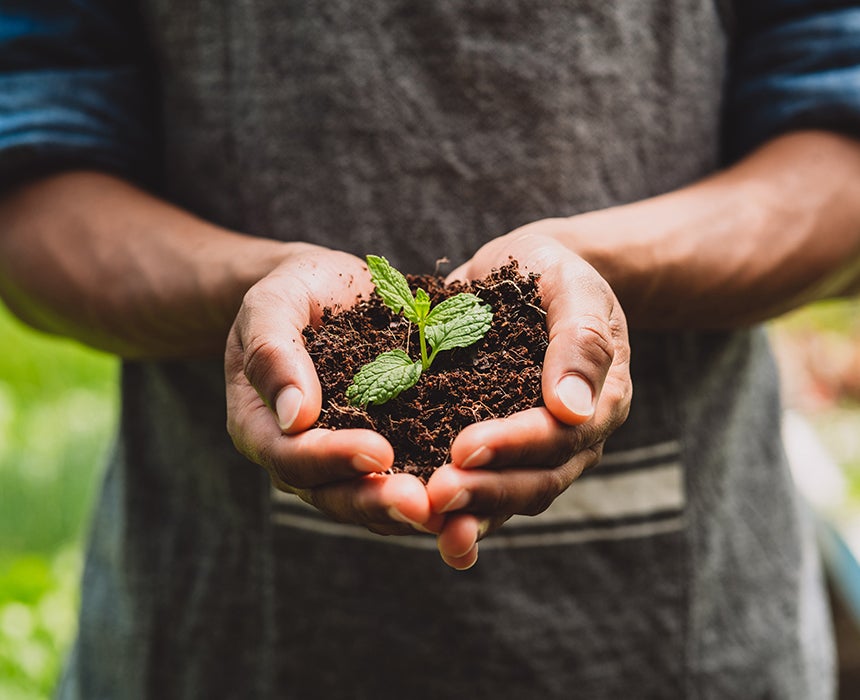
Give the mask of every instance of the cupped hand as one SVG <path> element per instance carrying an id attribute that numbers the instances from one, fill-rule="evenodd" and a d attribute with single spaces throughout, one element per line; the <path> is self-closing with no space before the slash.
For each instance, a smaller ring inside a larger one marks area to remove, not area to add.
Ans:
<path id="1" fill-rule="evenodd" d="M 324 307 L 349 308 L 361 294 L 367 296 L 373 288 L 365 263 L 355 256 L 310 245 L 291 243 L 282 263 L 247 292 L 228 337 L 225 359 L 228 431 L 238 451 L 266 469 L 276 489 L 295 494 L 336 521 L 359 524 L 381 534 L 408 534 L 432 524 L 433 519 L 425 486 L 415 477 L 404 474 L 382 474 L 393 465 L 393 449 L 385 438 L 374 431 L 357 429 L 333 431 L 312 428 L 321 410 L 322 392 L 312 360 L 305 349 L 302 332 L 305 326 L 319 322 Z"/>
<path id="2" fill-rule="evenodd" d="M 451 463 L 438 469 L 426 485 L 433 511 L 447 516 L 437 541 L 444 562 L 457 569 L 469 568 L 477 559 L 478 541 L 515 514 L 534 515 L 542 512 L 585 470 L 599 461 L 606 438 L 627 418 L 632 394 L 629 366 L 630 353 L 625 316 L 611 288 L 587 262 L 556 240 L 551 233 L 563 220 L 543 220 L 491 241 L 449 276 L 449 280 L 480 278 L 515 258 L 522 273 L 538 273 L 549 338 L 542 374 L 542 392 L 545 406 L 524 411 L 503 419 L 485 421 L 465 427 L 451 446 Z"/>

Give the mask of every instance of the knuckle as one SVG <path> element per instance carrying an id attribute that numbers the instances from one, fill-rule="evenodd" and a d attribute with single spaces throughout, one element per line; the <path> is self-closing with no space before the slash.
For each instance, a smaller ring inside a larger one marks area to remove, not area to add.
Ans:
<path id="1" fill-rule="evenodd" d="M 268 470 L 272 486 L 279 491 L 295 495 L 300 495 L 300 490 L 283 480 L 276 470 L 270 470 Z"/>
<path id="2" fill-rule="evenodd" d="M 521 512 L 525 515 L 534 516 L 544 512 L 567 487 L 569 482 L 564 478 L 562 470 L 555 469 L 544 472 L 541 477 L 538 490 L 534 497 Z"/>
<path id="3" fill-rule="evenodd" d="M 602 319 L 594 316 L 584 316 L 577 322 L 577 336 L 581 340 L 588 358 L 596 364 L 604 366 L 611 365 L 615 356 L 615 344 L 613 334 L 608 323 Z"/>
<path id="4" fill-rule="evenodd" d="M 242 362 L 243 350 L 238 327 L 238 317 L 233 323 L 228 333 L 227 341 L 225 345 L 224 360 L 225 372 L 228 382 L 234 381 L 234 377 L 240 370 L 242 366 Z"/>
<path id="5" fill-rule="evenodd" d="M 277 474 L 278 477 L 283 478 L 283 476 L 274 457 L 272 446 L 269 442 L 260 442 L 251 449 L 246 449 L 245 454 L 255 462 L 266 468 L 273 474 Z"/>
<path id="6" fill-rule="evenodd" d="M 296 492 L 304 502 L 311 506 L 331 520 L 338 523 L 355 523 L 356 519 L 348 516 L 343 507 L 340 495 L 334 490 L 321 486 L 294 487 Z"/>
<path id="7" fill-rule="evenodd" d="M 604 385 L 604 389 L 601 395 L 601 399 L 609 405 L 608 430 L 610 432 L 618 427 L 625 422 L 630 412 L 632 397 L 632 384 L 629 382 L 612 382 Z"/>
<path id="8" fill-rule="evenodd" d="M 273 291 L 272 286 L 264 280 L 250 287 L 243 296 L 239 314 L 242 319 L 251 319 L 258 311 L 269 307 L 274 303 L 282 301 L 277 294 Z"/>
<path id="9" fill-rule="evenodd" d="M 629 331 L 625 314 L 617 301 L 613 306 L 608 325 L 613 338 L 626 346 L 627 344 Z"/>
<path id="10" fill-rule="evenodd" d="M 240 440 L 241 428 L 241 424 L 237 416 L 235 411 L 228 411 L 226 422 L 226 430 L 234 446 L 239 452 L 243 452 L 242 445 Z"/>
<path id="11" fill-rule="evenodd" d="M 585 361 L 606 370 L 617 360 L 624 361 L 626 356 L 622 354 L 616 358 L 618 352 L 623 353 L 627 343 L 618 339 L 609 322 L 595 315 L 586 315 L 568 319 L 560 319 L 554 323 L 550 331 L 550 343 L 559 342 L 559 338 L 564 338 L 563 345 L 571 360 L 575 358 Z"/>
<path id="12" fill-rule="evenodd" d="M 509 490 L 504 480 L 498 480 L 494 487 L 485 496 L 482 510 L 492 513 L 497 513 L 506 512 L 510 509 L 509 496 Z"/>
<path id="13" fill-rule="evenodd" d="M 266 469 L 277 489 L 291 493 L 304 492 L 315 486 L 316 482 L 307 475 L 314 473 L 310 470 L 295 469 L 292 463 L 281 458 L 276 442 L 268 441 L 262 441 L 251 446 L 239 439 L 238 443 L 234 440 L 238 450 L 250 460 Z"/>
<path id="14" fill-rule="evenodd" d="M 389 536 L 393 534 L 392 530 L 393 530 L 392 526 L 376 523 L 366 523 L 364 526 L 368 531 L 374 534 L 382 536 Z"/>
<path id="15" fill-rule="evenodd" d="M 623 424 L 627 419 L 629 415 L 631 407 L 631 402 L 629 396 L 623 398 L 617 402 L 612 418 L 613 428 L 616 428 Z"/>
<path id="16" fill-rule="evenodd" d="M 597 465 L 601 461 L 603 454 L 605 445 L 605 441 L 601 441 L 584 450 L 586 453 L 590 453 L 590 457 L 587 463 L 586 469 Z"/>
<path id="17" fill-rule="evenodd" d="M 259 390 L 267 384 L 267 380 L 271 375 L 274 367 L 278 366 L 284 355 L 283 350 L 280 345 L 266 338 L 254 338 L 246 347 L 243 365 L 243 373 L 250 384 Z M 264 397 L 270 402 L 275 397 Z"/>
<path id="18" fill-rule="evenodd" d="M 233 327 L 237 335 L 240 346 L 245 347 L 244 336 L 249 328 L 253 326 L 254 322 L 265 309 L 278 301 L 270 290 L 266 289 L 264 283 L 258 283 L 245 292 L 234 322 Z"/>
<path id="19" fill-rule="evenodd" d="M 590 435 L 592 428 L 591 422 L 576 426 L 567 426 L 564 428 L 563 437 L 555 447 L 550 459 L 546 462 L 553 467 L 562 467 L 566 464 L 578 454 L 590 440 Z"/>
<path id="20" fill-rule="evenodd" d="M 564 465 L 574 455 L 580 450 L 583 439 L 583 426 L 570 427 L 564 431 L 564 439 L 559 442 L 550 452 L 547 456 L 545 463 L 554 468 Z"/>
<path id="21" fill-rule="evenodd" d="M 582 472 L 587 471 L 597 466 L 602 458 L 604 449 L 605 441 L 600 441 L 582 451 L 585 459 L 585 463 Z"/>
<path id="22" fill-rule="evenodd" d="M 593 446 L 605 439 L 606 429 L 600 423 L 590 422 L 577 426 L 569 432 L 570 437 L 567 447 L 567 451 L 563 461 L 558 464 L 562 467 L 568 467 L 572 462 L 581 461 L 583 454 L 590 450 L 593 450 Z"/>
<path id="23" fill-rule="evenodd" d="M 302 490 L 310 489 L 316 485 L 317 481 L 307 477 L 313 471 L 308 470 L 304 474 L 302 470 L 287 468 L 289 467 L 273 464 L 272 468 L 284 482 L 289 484 L 292 488 Z"/>
<path id="24" fill-rule="evenodd" d="M 249 407 L 241 405 L 232 405 L 228 404 L 226 423 L 226 430 L 236 450 L 247 457 L 251 458 L 251 451 L 249 446 L 251 441 L 248 435 L 248 416 L 250 412 Z"/>

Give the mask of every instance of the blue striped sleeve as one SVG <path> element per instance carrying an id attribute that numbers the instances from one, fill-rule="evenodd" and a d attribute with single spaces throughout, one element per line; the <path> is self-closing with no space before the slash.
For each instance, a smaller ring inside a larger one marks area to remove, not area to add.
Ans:
<path id="1" fill-rule="evenodd" d="M 770 0 L 754 3 L 737 2 L 737 29 L 726 99 L 726 146 L 729 159 L 740 156 L 774 136 L 797 129 L 827 129 L 860 137 L 860 3 L 813 0 Z"/>
<path id="2" fill-rule="evenodd" d="M 135 19 L 127 8 L 134 4 L 89 0 L 5 0 L 0 7 L 0 186 L 7 186 L 35 176 L 70 168 L 94 168 L 109 171 L 139 182 L 149 182 L 154 172 L 154 122 L 151 76 L 147 73 L 143 43 L 133 30 Z"/>

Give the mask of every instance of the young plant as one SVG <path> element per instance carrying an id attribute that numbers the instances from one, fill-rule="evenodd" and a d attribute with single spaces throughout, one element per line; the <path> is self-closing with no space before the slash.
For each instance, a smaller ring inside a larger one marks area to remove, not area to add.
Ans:
<path id="1" fill-rule="evenodd" d="M 401 314 L 418 328 L 420 352 L 420 360 L 413 361 L 405 351 L 397 349 L 383 353 L 360 369 L 345 393 L 351 404 L 359 406 L 383 404 L 417 383 L 422 373 L 430 367 L 438 352 L 468 346 L 483 338 L 492 323 L 492 309 L 473 293 L 460 293 L 441 302 L 431 308 L 430 296 L 420 287 L 413 296 L 404 276 L 389 264 L 384 257 L 368 255 L 366 259 L 377 294 L 393 312 Z"/>

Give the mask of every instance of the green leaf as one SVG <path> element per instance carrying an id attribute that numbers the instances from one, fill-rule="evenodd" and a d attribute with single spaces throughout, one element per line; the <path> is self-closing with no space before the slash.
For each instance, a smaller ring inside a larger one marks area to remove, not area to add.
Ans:
<path id="1" fill-rule="evenodd" d="M 433 349 L 433 356 L 440 351 L 448 350 L 458 347 L 466 347 L 482 339 L 490 327 L 493 316 L 492 310 L 488 305 L 470 303 L 467 307 L 464 302 L 458 302 L 463 305 L 460 315 L 454 316 L 443 323 L 426 327 L 426 333 L 427 339 Z M 435 310 L 429 315 L 432 319 Z"/>
<path id="2" fill-rule="evenodd" d="M 367 255 L 366 259 L 377 293 L 386 305 L 395 313 L 400 313 L 403 309 L 403 315 L 412 322 L 418 322 L 418 316 L 413 296 L 406 280 L 402 273 L 391 266 L 385 258 L 373 255 Z"/>
<path id="3" fill-rule="evenodd" d="M 415 306 L 416 312 L 419 322 L 427 318 L 431 303 L 430 297 L 425 290 L 420 288 L 416 290 L 415 301 Z"/>
<path id="4" fill-rule="evenodd" d="M 447 298 L 435 306 L 427 318 L 426 322 L 428 326 L 441 325 L 456 319 L 471 312 L 473 308 L 483 303 L 479 297 L 470 293 L 460 293 L 452 297 Z"/>
<path id="5" fill-rule="evenodd" d="M 397 349 L 382 354 L 373 361 L 365 365 L 353 378 L 353 382 L 347 390 L 346 395 L 350 403 L 357 406 L 365 406 L 369 404 L 380 405 L 393 398 L 414 385 L 420 377 L 422 371 L 421 362 L 413 362 L 403 350 Z"/>

